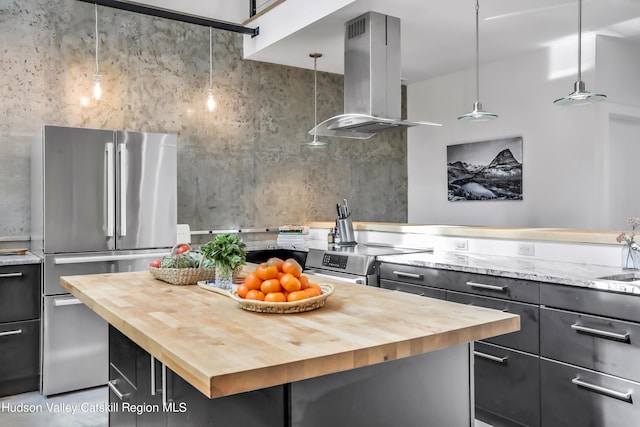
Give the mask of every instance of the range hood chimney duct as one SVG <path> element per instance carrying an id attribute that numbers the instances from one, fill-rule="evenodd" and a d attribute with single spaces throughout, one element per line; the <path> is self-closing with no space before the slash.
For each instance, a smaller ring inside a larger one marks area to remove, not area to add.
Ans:
<path id="1" fill-rule="evenodd" d="M 345 113 L 325 120 L 308 133 L 314 135 L 361 139 L 367 139 L 379 132 L 420 125 L 442 126 L 440 124 L 422 121 L 409 121 L 401 119 L 401 70 L 400 19 L 374 12 L 369 12 L 345 23 L 344 84 L 344 105 Z"/>

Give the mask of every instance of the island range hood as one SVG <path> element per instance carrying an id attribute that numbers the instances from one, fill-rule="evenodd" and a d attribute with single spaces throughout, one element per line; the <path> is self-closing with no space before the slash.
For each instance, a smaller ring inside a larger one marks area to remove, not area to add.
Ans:
<path id="1" fill-rule="evenodd" d="M 327 119 L 308 132 L 312 135 L 362 139 L 368 139 L 379 132 L 421 125 L 441 126 L 440 124 L 423 121 L 409 121 L 401 119 L 401 72 L 400 19 L 374 12 L 369 12 L 345 23 L 344 84 L 344 114 Z"/>

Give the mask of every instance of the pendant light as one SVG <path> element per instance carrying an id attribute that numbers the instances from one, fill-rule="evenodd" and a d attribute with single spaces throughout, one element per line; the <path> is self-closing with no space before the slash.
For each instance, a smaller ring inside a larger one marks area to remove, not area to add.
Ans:
<path id="1" fill-rule="evenodd" d="M 497 118 L 497 114 L 487 112 L 482 110 L 482 105 L 480 101 L 480 93 L 479 86 L 480 88 L 479 67 L 479 2 L 476 0 L 476 5 L 475 9 L 476 17 L 476 101 L 474 102 L 473 109 L 471 112 L 464 114 L 458 117 L 458 120 L 469 121 L 475 121 L 477 122 L 491 120 Z"/>
<path id="2" fill-rule="evenodd" d="M 210 50 L 209 54 L 210 58 L 210 70 L 209 68 L 210 74 L 210 82 L 208 92 L 207 101 L 206 105 L 209 112 L 213 112 L 215 108 L 215 100 L 213 94 L 213 86 L 212 88 L 213 81 L 212 76 L 213 72 L 212 67 L 212 27 L 209 27 L 209 44 Z"/>
<path id="3" fill-rule="evenodd" d="M 316 128 L 318 123 L 317 122 L 317 59 L 323 55 L 320 53 L 310 53 L 309 56 L 314 59 L 314 125 L 313 140 L 302 144 L 307 147 L 314 147 L 319 148 L 328 146 L 328 143 L 317 140 L 317 132 Z"/>
<path id="4" fill-rule="evenodd" d="M 586 89 L 585 84 L 582 80 L 581 71 L 581 50 L 582 28 L 582 0 L 579 0 L 578 21 L 578 71 L 577 80 L 574 84 L 574 92 L 568 95 L 554 101 L 555 105 L 565 106 L 584 105 L 605 100 L 607 95 L 588 92 Z"/>
<path id="5" fill-rule="evenodd" d="M 98 20 L 98 15 L 97 4 L 98 3 L 94 4 L 95 16 L 95 54 L 96 68 L 96 72 L 93 77 L 94 86 L 93 89 L 93 95 L 96 100 L 100 100 L 102 94 L 101 81 L 101 77 L 99 73 L 98 49 L 99 45 Z"/>

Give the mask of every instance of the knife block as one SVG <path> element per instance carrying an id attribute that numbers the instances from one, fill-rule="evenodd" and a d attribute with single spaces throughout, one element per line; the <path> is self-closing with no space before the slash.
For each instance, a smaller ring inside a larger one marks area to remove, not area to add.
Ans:
<path id="1" fill-rule="evenodd" d="M 338 231 L 339 231 L 340 239 L 339 246 L 354 246 L 358 243 L 356 242 L 351 219 L 349 215 L 347 218 L 343 218 L 337 219 Z"/>

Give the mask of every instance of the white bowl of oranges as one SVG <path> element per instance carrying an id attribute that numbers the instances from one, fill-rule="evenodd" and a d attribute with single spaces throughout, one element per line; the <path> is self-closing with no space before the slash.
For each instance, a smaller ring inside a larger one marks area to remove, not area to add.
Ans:
<path id="1" fill-rule="evenodd" d="M 231 292 L 232 297 L 239 302 L 240 306 L 246 310 L 265 313 L 278 313 L 283 314 L 310 311 L 324 306 L 326 300 L 333 292 L 333 285 L 312 283 L 308 276 L 302 275 L 302 268 L 296 260 L 291 258 L 286 261 L 278 258 L 271 258 L 266 262 L 259 264 L 254 271 L 248 273 L 243 283 L 239 284 L 237 288 Z"/>

